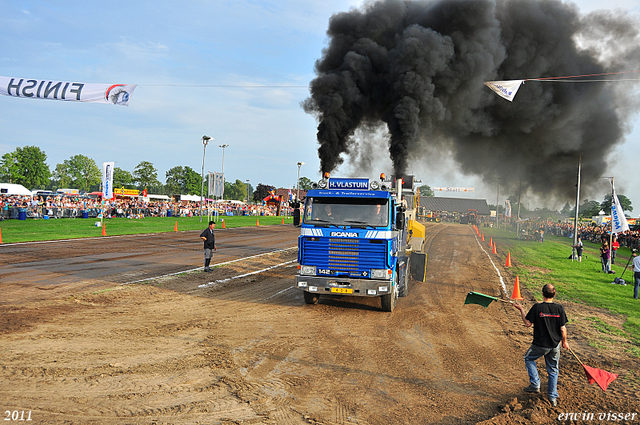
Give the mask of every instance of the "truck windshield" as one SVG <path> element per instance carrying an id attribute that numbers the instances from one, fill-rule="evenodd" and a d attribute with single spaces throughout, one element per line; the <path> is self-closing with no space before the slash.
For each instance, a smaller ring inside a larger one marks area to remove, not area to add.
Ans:
<path id="1" fill-rule="evenodd" d="M 386 227 L 389 222 L 389 206 L 388 199 L 333 198 L 329 197 L 318 197 L 314 198 L 308 198 L 305 206 L 304 217 L 304 224 L 323 226 L 330 225 L 360 227 Z"/>

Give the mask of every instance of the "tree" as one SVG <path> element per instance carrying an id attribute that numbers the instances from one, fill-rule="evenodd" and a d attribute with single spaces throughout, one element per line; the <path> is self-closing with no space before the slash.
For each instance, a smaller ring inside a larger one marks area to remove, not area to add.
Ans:
<path id="1" fill-rule="evenodd" d="M 563 215 L 570 215 L 573 210 L 569 203 L 567 201 L 563 207 L 560 212 Z"/>
<path id="2" fill-rule="evenodd" d="M 587 199 L 585 199 L 579 209 L 579 216 L 584 217 L 590 218 L 593 216 L 597 216 L 600 210 L 600 203 L 596 201 L 590 201 Z"/>
<path id="3" fill-rule="evenodd" d="M 309 178 L 305 177 L 301 177 L 299 181 L 299 188 L 302 190 L 310 190 L 312 187 L 312 183 L 313 183 Z"/>
<path id="4" fill-rule="evenodd" d="M 434 197 L 435 195 L 433 190 L 427 185 L 423 185 L 418 188 L 419 194 L 419 196 L 428 197 Z"/>
<path id="5" fill-rule="evenodd" d="M 77 188 L 81 190 L 88 191 L 92 186 L 99 187 L 101 180 L 101 173 L 94 160 L 83 155 L 76 155 L 60 164 L 57 164 L 54 174 L 54 178 L 57 182 L 59 187 L 68 187 Z"/>
<path id="6" fill-rule="evenodd" d="M 265 185 L 261 183 L 257 185 L 253 194 L 253 200 L 256 202 L 262 202 L 263 199 L 267 197 L 272 190 L 275 190 L 275 186 Z"/>
<path id="7" fill-rule="evenodd" d="M 49 182 L 51 175 L 49 168 L 45 161 L 47 157 L 44 151 L 35 146 L 26 146 L 23 148 L 16 148 L 15 152 L 6 153 L 0 162 L 0 179 L 13 183 L 20 184 L 30 189 L 44 188 Z"/>
<path id="8" fill-rule="evenodd" d="M 133 175 L 134 180 L 139 190 L 143 190 L 145 188 L 149 189 L 153 187 L 157 187 L 162 185 L 157 178 L 157 171 L 153 164 L 147 161 L 142 161 L 134 168 Z"/>
<path id="9" fill-rule="evenodd" d="M 113 174 L 113 188 L 119 188 L 124 187 L 128 189 L 134 189 L 135 187 L 132 174 L 128 171 L 127 171 L 115 166 Z"/>
<path id="10" fill-rule="evenodd" d="M 188 166 L 177 166 L 170 169 L 165 173 L 166 179 L 165 189 L 170 193 L 175 193 L 195 195 L 201 194 L 202 185 L 201 175 Z"/>
<path id="11" fill-rule="evenodd" d="M 633 212 L 633 207 L 631 206 L 631 202 L 626 196 L 621 194 L 616 194 L 624 211 Z M 600 208 L 607 213 L 611 212 L 612 199 L 612 195 L 608 193 L 605 197 L 604 201 L 600 204 Z"/>
<path id="12" fill-rule="evenodd" d="M 247 194 L 247 184 L 238 179 L 233 183 L 225 182 L 225 186 L 224 199 L 231 200 L 242 200 L 246 198 Z"/>

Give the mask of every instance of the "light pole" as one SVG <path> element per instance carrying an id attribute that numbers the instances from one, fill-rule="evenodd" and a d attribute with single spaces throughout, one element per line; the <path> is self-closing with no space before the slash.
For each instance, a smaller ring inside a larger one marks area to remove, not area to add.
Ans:
<path id="1" fill-rule="evenodd" d="M 249 191 L 250 193 L 250 180 L 248 179 L 244 182 L 246 182 L 247 192 L 247 209 L 250 201 L 249 195 L 250 197 Z"/>
<path id="2" fill-rule="evenodd" d="M 297 188 L 296 202 L 299 202 L 299 188 L 300 174 L 300 170 L 301 166 L 305 164 L 304 162 L 299 162 L 297 163 L 298 169 Z"/>
<path id="3" fill-rule="evenodd" d="M 202 222 L 202 211 L 203 199 L 204 177 L 204 173 L 205 159 L 206 149 L 208 142 L 213 139 L 212 138 L 208 136 L 204 135 L 202 138 L 203 148 L 203 160 L 202 164 L 201 183 L 201 188 L 200 209 L 200 222 Z"/>

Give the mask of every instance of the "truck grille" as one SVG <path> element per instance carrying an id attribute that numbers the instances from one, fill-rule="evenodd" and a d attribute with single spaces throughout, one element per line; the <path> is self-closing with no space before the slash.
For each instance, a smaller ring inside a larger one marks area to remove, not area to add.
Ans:
<path id="1" fill-rule="evenodd" d="M 304 237 L 302 251 L 303 255 L 301 264 L 315 265 L 321 269 L 329 269 L 334 273 L 346 275 L 363 276 L 364 271 L 367 277 L 371 269 L 381 269 L 390 268 L 386 266 L 387 251 L 387 241 L 380 240 L 335 238 L 313 238 L 313 240 Z"/>

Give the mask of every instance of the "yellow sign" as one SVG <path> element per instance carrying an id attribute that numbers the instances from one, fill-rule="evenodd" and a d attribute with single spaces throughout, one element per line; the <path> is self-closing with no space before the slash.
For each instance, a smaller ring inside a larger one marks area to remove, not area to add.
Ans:
<path id="1" fill-rule="evenodd" d="M 117 190 L 117 194 L 121 195 L 122 196 L 139 196 L 139 190 L 131 189 L 125 189 L 123 186 L 122 188 Z"/>

